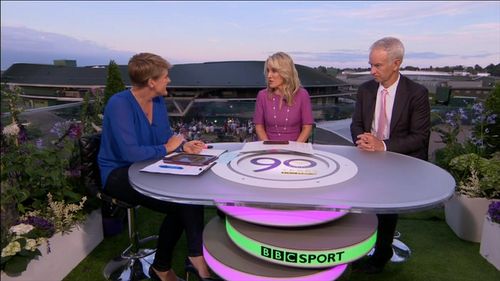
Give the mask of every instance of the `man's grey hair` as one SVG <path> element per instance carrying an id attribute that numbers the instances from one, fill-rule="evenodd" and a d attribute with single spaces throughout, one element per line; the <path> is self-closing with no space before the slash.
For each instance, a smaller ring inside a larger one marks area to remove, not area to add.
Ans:
<path id="1" fill-rule="evenodd" d="M 371 45 L 370 50 L 371 51 L 375 49 L 382 49 L 387 52 L 389 58 L 392 60 L 398 59 L 402 61 L 404 56 L 404 47 L 402 43 L 399 39 L 392 37 L 385 37 L 383 38 L 378 40 Z"/>

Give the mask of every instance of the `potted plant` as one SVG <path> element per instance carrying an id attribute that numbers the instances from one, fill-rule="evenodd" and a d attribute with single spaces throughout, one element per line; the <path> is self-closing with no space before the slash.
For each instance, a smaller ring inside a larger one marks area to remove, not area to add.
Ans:
<path id="1" fill-rule="evenodd" d="M 1 245 L 2 251 L 1 260 L 2 280 L 8 280 L 13 276 L 23 280 L 29 280 L 25 271 L 29 271 L 32 264 L 44 259 L 48 255 L 48 250 L 57 248 L 54 240 L 56 236 L 77 232 L 80 223 L 86 221 L 87 213 L 95 209 L 95 202 L 89 205 L 85 198 L 86 191 L 80 182 L 76 140 L 81 134 L 81 122 L 74 120 L 56 123 L 51 130 L 51 134 L 42 135 L 36 128 L 32 128 L 26 121 L 20 121 L 21 110 L 18 106 L 19 91 L 6 90 L 2 87 L 2 98 L 8 101 L 10 115 L 9 126 L 2 126 L 1 135 L 1 213 Z M 71 244 L 72 256 L 76 254 L 76 243 L 65 243 L 64 248 Z M 68 260 L 67 253 L 63 247 L 61 252 Z M 102 239 L 102 229 L 99 238 L 98 244 Z M 91 244 L 86 240 L 81 243 Z M 49 247 L 48 241 L 54 247 Z M 62 279 L 64 275 L 56 278 Z M 54 252 L 49 255 L 54 257 Z"/>
<path id="2" fill-rule="evenodd" d="M 484 220 L 483 225 L 482 238 L 481 236 L 480 254 L 487 260 L 492 264 L 500 271 L 500 245 L 499 241 L 500 235 L 500 201 L 495 201 L 490 203 L 488 210 L 487 215 Z"/>
<path id="3" fill-rule="evenodd" d="M 462 239 L 475 242 L 480 242 L 484 216 L 489 205 L 492 200 L 500 199 L 500 177 L 497 173 L 500 169 L 500 154 L 496 151 L 499 144 L 499 127 L 496 120 L 500 113 L 500 84 L 498 84 L 484 103 L 480 102 L 466 108 L 461 108 L 447 112 L 442 119 L 444 123 L 432 128 L 440 134 L 444 147 L 436 151 L 435 163 L 450 172 L 454 177 L 457 183 L 456 192 L 452 199 L 445 203 L 445 211 L 446 221 L 452 230 Z"/>
<path id="4" fill-rule="evenodd" d="M 454 157 L 450 162 L 450 170 L 457 180 L 456 192 L 453 198 L 445 204 L 445 213 L 446 221 L 455 234 L 462 239 L 474 242 L 480 242 L 484 218 L 486 212 L 491 201 L 500 197 L 500 176 L 497 171 L 500 171 L 500 153 L 495 153 L 493 157 L 489 159 L 484 158 L 474 153 L 470 153 Z"/>

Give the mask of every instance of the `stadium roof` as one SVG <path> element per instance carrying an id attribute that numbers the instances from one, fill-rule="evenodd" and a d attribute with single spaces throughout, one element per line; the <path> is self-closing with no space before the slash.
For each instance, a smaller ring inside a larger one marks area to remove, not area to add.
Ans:
<path id="1" fill-rule="evenodd" d="M 211 62 L 174 65 L 170 72 L 171 82 L 168 87 L 173 88 L 262 88 L 266 86 L 263 72 L 264 66 L 264 61 L 229 61 L 225 62 Z M 38 64 L 16 63 L 9 68 L 2 74 L 2 82 L 20 85 L 63 87 L 104 87 L 106 83 L 107 66 L 93 67 L 78 67 Z M 302 85 L 306 87 L 326 87 L 344 85 L 342 81 L 327 75 L 307 66 L 296 65 Z M 125 85 L 130 86 L 126 65 L 120 65 L 120 71 Z"/>

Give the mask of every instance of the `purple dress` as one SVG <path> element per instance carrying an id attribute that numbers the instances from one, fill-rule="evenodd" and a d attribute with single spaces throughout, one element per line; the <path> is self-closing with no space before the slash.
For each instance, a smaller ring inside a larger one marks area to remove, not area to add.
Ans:
<path id="1" fill-rule="evenodd" d="M 296 141 L 300 134 L 303 125 L 312 125 L 314 121 L 310 99 L 308 92 L 304 88 L 300 88 L 294 97 L 292 106 L 288 106 L 285 99 L 283 99 L 281 110 L 279 107 L 279 96 L 275 95 L 269 96 L 267 89 L 264 89 L 258 92 L 253 120 L 254 124 L 263 124 L 267 135 L 270 140 L 283 140 Z"/>

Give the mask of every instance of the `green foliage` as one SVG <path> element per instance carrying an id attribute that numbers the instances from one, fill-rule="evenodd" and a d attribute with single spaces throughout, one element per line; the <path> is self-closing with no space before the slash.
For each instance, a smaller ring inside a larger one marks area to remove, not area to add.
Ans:
<path id="1" fill-rule="evenodd" d="M 118 65 L 116 64 L 114 60 L 111 60 L 108 66 L 108 71 L 105 90 L 104 91 L 104 99 L 103 104 L 106 105 L 109 99 L 112 95 L 121 91 L 125 90 L 125 86 L 120 73 Z"/>
<path id="2" fill-rule="evenodd" d="M 98 90 L 94 90 L 93 92 L 88 92 L 84 95 L 82 109 L 80 117 L 82 122 L 82 134 L 84 135 L 93 134 L 102 127 L 102 115 L 104 103 L 103 102 L 102 91 Z"/>
<path id="3" fill-rule="evenodd" d="M 445 144 L 444 148 L 438 149 L 435 153 L 435 163 L 441 167 L 449 171 L 454 177 L 457 183 L 457 192 L 472 197 L 500 198 L 500 181 L 498 173 L 500 169 L 498 146 L 498 128 L 496 123 L 496 119 L 498 115 L 498 93 L 499 89 L 497 85 L 494 93 L 492 93 L 485 106 L 481 103 L 477 103 L 471 106 L 466 110 L 461 108 L 457 110 L 447 112 L 444 117 L 440 117 L 442 124 L 435 125 L 432 129 L 440 134 L 441 142 Z M 471 133 L 464 132 L 462 121 L 469 120 L 473 124 Z"/>
<path id="4" fill-rule="evenodd" d="M 492 120 L 486 120 L 486 122 L 480 123 L 475 126 L 475 135 L 484 135 L 484 144 L 486 148 L 486 153 L 491 154 L 498 150 L 500 146 L 500 122 L 496 122 L 500 117 L 500 83 L 497 83 L 485 102 L 485 108 L 486 116 L 494 116 Z"/>
<path id="5" fill-rule="evenodd" d="M 16 113 L 11 116 L 12 123 L 2 128 L 1 141 L 1 216 L 2 270 L 10 274 L 17 273 L 24 271 L 29 261 L 40 254 L 36 248 L 41 242 L 37 239 L 50 236 L 34 230 L 22 237 L 7 230 L 11 226 L 18 224 L 20 219 L 19 215 L 29 215 L 35 223 L 43 219 L 50 221 L 57 231 L 68 231 L 77 223 L 85 218 L 85 214 L 82 210 L 86 192 L 80 179 L 79 160 L 79 148 L 76 141 L 81 135 L 80 122 L 73 120 L 55 123 L 51 131 L 53 140 L 44 144 L 42 139 L 34 139 L 27 128 L 21 124 L 19 118 L 21 111 L 15 102 L 20 92 L 3 89 L 2 96 L 9 99 L 9 111 Z"/>
<path id="6" fill-rule="evenodd" d="M 18 106 L 19 102 L 19 96 L 21 93 L 21 88 L 17 87 L 16 87 L 12 90 L 7 89 L 7 87 L 5 84 L 1 84 L 1 88 L 2 98 L 8 101 L 8 112 L 10 112 L 11 120 L 19 120 L 19 116 L 21 112 L 21 110 Z"/>
<path id="7" fill-rule="evenodd" d="M 9 136 L 2 135 L 2 155 L 1 160 L 2 204 L 14 203 L 18 211 L 22 213 L 31 210 L 35 210 L 46 204 L 46 196 L 50 191 L 56 200 L 66 200 L 72 202 L 77 202 L 82 196 L 74 191 L 76 180 L 70 176 L 75 174 L 73 164 L 76 157 L 76 145 L 75 140 L 66 135 L 59 140 L 44 147 L 34 144 L 28 140 L 18 141 L 17 143 Z M 70 122 L 67 130 L 79 130 L 74 123 Z"/>
<path id="8" fill-rule="evenodd" d="M 500 170 L 500 152 L 496 152 L 491 159 L 484 158 L 474 153 L 463 154 L 452 159 L 449 164 L 451 169 L 450 171 L 458 181 L 457 192 L 470 197 L 480 197 L 500 199 L 500 174 L 498 173 Z"/>

